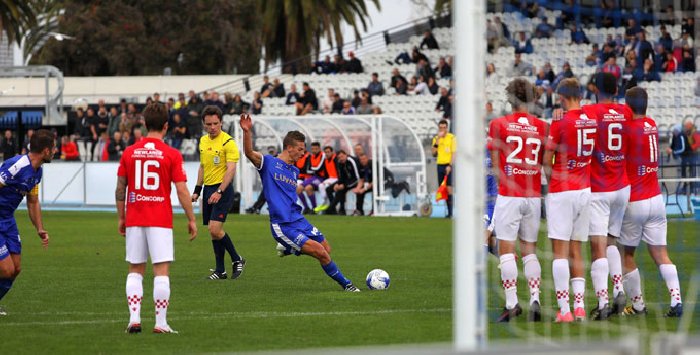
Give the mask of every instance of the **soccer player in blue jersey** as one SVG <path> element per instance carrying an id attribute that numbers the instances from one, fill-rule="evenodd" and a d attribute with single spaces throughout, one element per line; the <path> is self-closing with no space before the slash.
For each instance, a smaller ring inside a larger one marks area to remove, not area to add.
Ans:
<path id="1" fill-rule="evenodd" d="M 42 165 L 51 161 L 55 151 L 55 145 L 52 133 L 47 130 L 38 130 L 30 139 L 29 152 L 23 155 L 19 155 L 4 161 L 0 167 L 0 301 L 9 292 L 15 279 L 21 271 L 21 243 L 18 229 L 14 217 L 14 213 L 21 201 L 26 196 L 29 216 L 45 248 L 49 245 L 49 235 L 43 226 L 40 205 L 38 197 L 38 185 L 42 177 Z M 7 314 L 0 306 L 0 316 Z"/>
<path id="2" fill-rule="evenodd" d="M 287 133 L 283 141 L 282 152 L 276 157 L 269 155 L 265 155 L 253 150 L 253 136 L 252 131 L 253 123 L 250 116 L 244 113 L 240 118 L 240 126 L 244 133 L 244 151 L 246 156 L 257 169 L 261 178 L 263 188 L 263 192 L 268 203 L 272 236 L 280 244 L 286 248 L 285 254 L 306 255 L 313 257 L 319 261 L 325 273 L 339 284 L 347 292 L 361 292 L 342 273 L 329 256 L 330 246 L 322 233 L 308 222 L 303 216 L 301 206 L 296 203 L 297 199 L 296 188 L 299 171 L 295 163 L 305 152 L 305 136 L 297 131 L 291 131 Z"/>

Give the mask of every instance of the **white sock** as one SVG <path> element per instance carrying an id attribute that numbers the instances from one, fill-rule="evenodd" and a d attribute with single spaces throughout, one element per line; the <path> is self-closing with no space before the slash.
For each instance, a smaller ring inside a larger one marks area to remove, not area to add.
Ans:
<path id="1" fill-rule="evenodd" d="M 679 282 L 677 270 L 675 264 L 663 264 L 658 266 L 662 277 L 665 281 L 671 297 L 671 308 L 682 302 Z"/>
<path id="2" fill-rule="evenodd" d="M 506 254 L 500 256 L 500 266 L 502 282 L 502 285 L 505 291 L 506 301 L 506 309 L 513 309 L 518 302 L 517 295 L 517 282 L 518 272 L 514 254 Z"/>
<path id="3" fill-rule="evenodd" d="M 630 298 L 632 302 L 634 309 L 640 312 L 645 306 L 642 294 L 641 280 L 638 268 L 634 270 L 628 273 L 623 276 L 623 284 L 625 292 Z"/>
<path id="4" fill-rule="evenodd" d="M 596 296 L 598 299 L 598 308 L 601 309 L 607 304 L 609 303 L 608 288 L 607 279 L 609 271 L 609 264 L 607 258 L 599 258 L 592 263 L 591 268 L 591 275 L 592 281 Z"/>
<path id="5" fill-rule="evenodd" d="M 556 294 L 557 302 L 562 315 L 570 312 L 569 297 L 569 284 L 570 272 L 568 259 L 554 259 L 552 263 L 553 275 Z"/>
<path id="6" fill-rule="evenodd" d="M 540 302 L 540 296 L 541 266 L 536 255 L 535 254 L 531 254 L 526 256 L 522 258 L 523 264 L 524 274 L 527 280 L 530 292 L 530 304 L 534 303 L 535 301 Z"/>
<path id="7" fill-rule="evenodd" d="M 620 292 L 624 293 L 622 283 L 622 271 L 621 256 L 619 251 L 616 246 L 608 246 L 606 250 L 606 255 L 608 260 L 609 270 L 610 275 L 612 280 L 613 288 L 613 296 L 616 297 Z"/>
<path id="8" fill-rule="evenodd" d="M 143 296 L 143 284 L 142 286 L 143 276 L 138 273 L 128 273 L 126 281 L 126 292 L 127 300 L 129 308 L 130 315 L 130 319 L 129 323 L 141 323 L 140 313 L 141 307 L 141 303 Z"/>
<path id="9" fill-rule="evenodd" d="M 327 204 L 327 194 L 325 189 L 327 186 L 323 185 L 320 185 L 318 189 L 319 195 L 319 206 Z"/>
<path id="10" fill-rule="evenodd" d="M 579 308 L 585 308 L 584 302 L 585 284 L 585 279 L 580 277 L 578 278 L 572 278 L 571 281 L 572 290 L 574 294 L 574 303 L 573 305 L 574 309 Z"/>
<path id="11" fill-rule="evenodd" d="M 155 304 L 156 322 L 156 326 L 161 327 L 167 326 L 167 322 L 166 318 L 167 314 L 167 310 L 169 305 L 170 292 L 169 277 L 167 276 L 156 276 L 154 279 L 154 288 L 153 295 Z"/>

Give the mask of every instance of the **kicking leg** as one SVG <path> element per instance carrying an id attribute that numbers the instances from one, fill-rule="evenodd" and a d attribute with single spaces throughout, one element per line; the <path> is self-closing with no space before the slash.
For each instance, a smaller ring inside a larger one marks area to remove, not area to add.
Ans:
<path id="1" fill-rule="evenodd" d="M 322 244 L 312 240 L 307 240 L 303 245 L 301 249 L 302 253 L 313 257 L 319 261 L 325 273 L 343 287 L 346 291 L 355 292 L 359 292 L 359 290 L 354 286 L 350 280 L 345 277 L 337 266 L 332 260 L 330 256 Z"/>

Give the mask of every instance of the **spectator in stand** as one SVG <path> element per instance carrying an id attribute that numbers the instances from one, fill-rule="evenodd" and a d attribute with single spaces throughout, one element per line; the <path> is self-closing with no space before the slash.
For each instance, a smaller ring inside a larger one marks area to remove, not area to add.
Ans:
<path id="1" fill-rule="evenodd" d="M 131 131 L 131 129 L 133 125 L 134 124 L 133 119 L 130 119 L 128 114 L 123 112 L 120 116 L 118 131 L 123 134 L 126 131 Z"/>
<path id="2" fill-rule="evenodd" d="M 411 59 L 412 63 L 417 64 L 422 60 L 425 60 L 428 64 L 429 65 L 429 60 L 417 47 L 413 47 L 413 49 L 411 55 Z"/>
<path id="3" fill-rule="evenodd" d="M 445 57 L 440 57 L 437 66 L 434 68 L 433 72 L 439 74 L 440 79 L 447 79 L 449 80 L 452 76 L 452 68 L 448 65 L 446 59 L 445 61 Z"/>
<path id="4" fill-rule="evenodd" d="M 428 90 L 430 94 L 431 95 L 435 95 L 437 94 L 439 90 L 439 86 L 436 81 L 435 78 L 436 77 L 429 77 L 427 83 Z"/>
<path id="5" fill-rule="evenodd" d="M 545 76 L 547 80 L 548 80 L 550 84 L 555 80 L 556 76 L 553 70 L 550 62 L 545 62 L 545 63 L 543 66 L 545 72 Z"/>
<path id="6" fill-rule="evenodd" d="M 399 71 L 398 68 L 394 68 L 392 71 L 392 75 L 390 83 L 390 86 L 396 88 L 396 84 L 399 78 L 402 79 L 403 79 L 404 82 L 407 82 L 405 78 L 405 77 L 402 76 Z"/>
<path id="7" fill-rule="evenodd" d="M 675 57 L 672 52 L 667 52 L 666 55 L 666 60 L 662 65 L 662 71 L 668 73 L 675 73 L 678 67 L 678 63 Z"/>
<path id="8" fill-rule="evenodd" d="M 511 66 L 510 76 L 516 77 L 525 76 L 531 76 L 533 73 L 533 66 L 529 63 L 521 60 L 521 54 L 516 52 L 513 63 Z"/>
<path id="9" fill-rule="evenodd" d="M 320 62 L 320 67 L 322 75 L 323 74 L 331 74 L 337 72 L 337 69 L 335 65 L 331 60 L 330 56 L 326 55 L 323 62 Z"/>
<path id="10" fill-rule="evenodd" d="M 500 36 L 506 40 L 510 40 L 511 35 L 509 30 L 506 24 L 502 22 L 501 18 L 498 16 L 494 17 L 494 22 L 497 27 L 500 28 Z"/>
<path id="11" fill-rule="evenodd" d="M 675 24 L 675 19 L 674 8 L 671 4 L 663 10 L 663 14 L 659 22 L 661 25 L 665 25 L 674 26 Z"/>
<path id="12" fill-rule="evenodd" d="M 162 103 L 162 101 L 160 99 L 160 94 L 157 92 L 156 91 L 153 95 L 153 101 L 158 103 Z"/>
<path id="13" fill-rule="evenodd" d="M 646 59 L 641 69 L 637 68 L 634 76 L 637 82 L 644 81 L 661 81 L 659 73 L 655 69 L 654 64 L 651 59 Z"/>
<path id="14" fill-rule="evenodd" d="M 85 111 L 81 108 L 77 108 L 75 111 L 75 116 L 68 114 L 68 119 L 67 132 L 70 134 L 76 134 L 80 135 L 81 127 L 82 122 L 85 116 Z"/>
<path id="15" fill-rule="evenodd" d="M 345 100 L 342 99 L 338 93 L 333 93 L 332 100 L 329 113 L 335 114 L 339 114 L 342 112 Z"/>
<path id="16" fill-rule="evenodd" d="M 351 102 L 346 100 L 346 101 L 343 102 L 343 107 L 341 113 L 343 115 L 355 115 L 355 108 L 353 107 L 352 106 Z"/>
<path id="17" fill-rule="evenodd" d="M 647 58 L 653 58 L 654 52 L 653 48 L 650 42 L 646 40 L 646 32 L 640 30 L 637 34 L 637 38 L 638 40 L 635 47 L 636 57 L 638 62 Z"/>
<path id="18" fill-rule="evenodd" d="M 690 35 L 691 34 L 687 32 L 683 32 L 680 39 L 675 43 L 675 47 L 684 48 L 693 48 L 694 42 Z"/>
<path id="19" fill-rule="evenodd" d="M 427 49 L 439 49 L 439 45 L 438 45 L 437 41 L 430 30 L 428 30 L 424 32 L 422 41 L 420 44 L 420 49 L 424 49 L 424 47 L 427 47 Z"/>
<path id="20" fill-rule="evenodd" d="M 682 19 L 681 28 L 681 32 L 689 34 L 692 38 L 695 34 L 694 23 L 694 19 L 693 17 L 690 17 Z"/>
<path id="21" fill-rule="evenodd" d="M 451 103 L 449 99 L 450 94 L 447 88 L 441 86 L 440 91 L 440 97 L 436 105 L 435 110 L 437 112 L 443 112 L 443 118 L 449 118 L 451 114 Z"/>
<path id="22" fill-rule="evenodd" d="M 128 145 L 132 145 L 139 142 L 144 139 L 144 133 L 143 128 L 144 128 L 142 124 L 138 124 L 133 127 L 133 132 L 131 136 L 131 138 Z"/>
<path id="23" fill-rule="evenodd" d="M 600 62 L 599 60 L 600 65 L 602 65 L 606 63 L 608 59 L 612 56 L 617 56 L 616 52 L 613 47 L 611 47 L 608 43 L 604 43 L 603 45 L 603 49 L 600 55 Z"/>
<path id="24" fill-rule="evenodd" d="M 624 67 L 622 70 L 622 76 L 621 74 L 622 79 L 621 88 L 622 88 L 621 92 L 626 92 L 626 90 L 632 87 L 637 86 L 637 82 L 635 74 L 638 70 L 638 66 L 636 62 L 636 58 L 632 58 L 626 62 Z"/>
<path id="25" fill-rule="evenodd" d="M 98 108 L 97 117 L 97 132 L 98 136 L 107 131 L 109 127 L 109 116 L 105 106 L 103 105 Z"/>
<path id="26" fill-rule="evenodd" d="M 296 104 L 297 111 L 297 115 L 305 115 L 313 111 L 318 111 L 318 102 L 315 91 L 311 89 L 308 83 L 304 82 L 302 85 L 303 90 L 299 100 Z"/>
<path id="27" fill-rule="evenodd" d="M 328 88 L 326 97 L 322 100 L 322 112 L 325 114 L 331 113 L 333 110 L 333 104 L 335 100 L 334 98 L 335 96 L 335 90 L 332 88 Z"/>
<path id="28" fill-rule="evenodd" d="M 119 114 L 128 112 L 128 105 L 126 99 L 122 98 L 121 100 L 120 98 Z"/>
<path id="29" fill-rule="evenodd" d="M 357 107 L 356 112 L 359 115 L 364 115 L 371 114 L 375 111 L 374 110 L 372 106 L 369 102 L 368 97 L 364 96 L 361 99 L 360 105 Z"/>
<path id="30" fill-rule="evenodd" d="M 417 77 L 416 76 L 412 76 L 407 86 L 407 94 L 412 93 L 414 93 L 416 87 L 418 83 Z"/>
<path id="31" fill-rule="evenodd" d="M 273 85 L 271 94 L 270 96 L 272 97 L 283 98 L 286 96 L 286 92 L 284 86 L 284 84 L 277 78 L 276 77 L 273 81 Z"/>
<path id="32" fill-rule="evenodd" d="M 347 72 L 352 73 L 359 74 L 365 71 L 362 67 L 362 62 L 356 57 L 355 56 L 355 52 L 351 51 L 347 53 L 350 60 L 348 61 L 347 68 Z"/>
<path id="33" fill-rule="evenodd" d="M 548 19 L 546 17 L 542 17 L 541 19 L 541 23 L 536 26 L 535 31 L 535 38 L 550 38 L 552 35 L 553 30 L 554 32 L 554 27 L 548 23 Z"/>
<path id="34" fill-rule="evenodd" d="M 361 101 L 360 95 L 360 91 L 356 90 L 353 91 L 353 96 L 351 100 L 351 105 L 353 108 L 357 108 L 359 105 Z"/>
<path id="35" fill-rule="evenodd" d="M 560 82 L 564 79 L 568 78 L 572 78 L 575 76 L 572 70 L 569 61 L 565 62 L 564 63 L 562 67 L 562 71 L 556 76 L 551 84 L 551 88 L 556 88 Z"/>
<path id="36" fill-rule="evenodd" d="M 695 72 L 696 70 L 696 66 L 695 59 L 691 50 L 687 49 L 683 49 L 682 52 L 682 56 L 683 54 L 682 60 L 680 64 L 680 69 L 684 72 Z"/>
<path id="37" fill-rule="evenodd" d="M 300 96 L 298 92 L 295 84 L 291 84 L 290 89 L 290 91 L 287 95 L 287 97 L 285 103 L 287 105 L 294 105 L 299 100 Z"/>
<path id="38" fill-rule="evenodd" d="M 537 73 L 535 81 L 535 86 L 538 87 L 545 85 L 550 85 L 551 81 L 546 77 L 545 70 L 544 68 L 540 68 Z"/>
<path id="39" fill-rule="evenodd" d="M 616 64 L 616 57 L 613 55 L 608 58 L 608 59 L 601 69 L 602 72 L 612 74 L 616 79 L 619 83 L 619 81 L 621 77 L 621 71 L 620 67 Z"/>
<path id="40" fill-rule="evenodd" d="M 241 96 L 238 94 L 234 94 L 230 104 L 229 107 L 228 113 L 232 114 L 233 115 L 238 115 L 242 114 L 244 110 L 244 106 L 249 104 L 243 101 Z"/>
<path id="41" fill-rule="evenodd" d="M 187 105 L 188 113 L 186 120 L 187 125 L 188 129 L 187 130 L 190 138 L 197 140 L 201 137 L 203 129 L 203 125 L 200 116 L 201 111 L 204 107 L 203 103 L 197 95 L 191 95 Z"/>
<path id="42" fill-rule="evenodd" d="M 252 107 L 251 114 L 256 115 L 258 115 L 262 113 L 263 103 L 260 92 L 255 91 L 253 94 L 254 96 L 252 102 Z"/>
<path id="43" fill-rule="evenodd" d="M 169 133 L 170 139 L 170 145 L 174 148 L 179 150 L 185 137 L 187 136 L 187 126 L 183 119 L 181 118 L 180 114 L 176 113 L 173 117 L 173 123 Z"/>
<path id="44" fill-rule="evenodd" d="M 640 32 L 642 32 L 642 29 L 640 25 L 636 22 L 635 18 L 631 17 L 627 20 L 626 32 L 625 30 L 626 36 L 635 36 Z"/>
<path id="45" fill-rule="evenodd" d="M 580 26 L 578 26 L 574 21 L 571 25 L 570 29 L 571 33 L 571 44 L 589 44 L 590 42 L 585 33 Z"/>
<path id="46" fill-rule="evenodd" d="M 490 19 L 487 19 L 486 29 L 487 51 L 492 54 L 498 48 L 500 44 L 500 40 L 498 30 L 496 26 L 492 22 Z"/>
<path id="47" fill-rule="evenodd" d="M 2 140 L 2 148 L 3 160 L 9 159 L 15 156 L 16 154 L 15 140 L 13 136 L 13 132 L 9 129 L 4 132 L 4 136 Z"/>
<path id="48" fill-rule="evenodd" d="M 335 69 L 331 74 L 339 73 L 343 73 L 346 72 L 346 63 L 343 57 L 342 56 L 336 54 L 334 57 L 333 68 Z"/>
<path id="49" fill-rule="evenodd" d="M 487 122 L 489 122 L 494 119 L 501 116 L 499 114 L 494 111 L 493 103 L 490 99 L 486 102 L 485 109 L 486 113 L 485 117 Z"/>
<path id="50" fill-rule="evenodd" d="M 117 131 L 113 134 L 112 139 L 110 139 L 107 147 L 108 161 L 119 161 L 122 154 L 126 146 L 124 146 L 121 138 L 121 133 Z"/>
<path id="51" fill-rule="evenodd" d="M 371 78 L 372 78 L 370 82 L 367 87 L 367 90 L 370 95 L 373 96 L 377 95 L 378 96 L 384 95 L 385 92 L 382 84 L 379 80 L 378 77 L 378 73 L 374 72 L 376 73 L 372 73 Z"/>
<path id="52" fill-rule="evenodd" d="M 408 91 L 408 83 L 404 80 L 407 80 L 402 76 L 400 76 L 396 81 L 396 83 L 394 87 L 396 92 L 396 95 L 407 95 Z"/>
<path id="53" fill-rule="evenodd" d="M 178 92 L 178 98 L 176 102 L 175 101 L 174 109 L 179 110 L 186 109 L 187 102 L 184 93 L 180 92 L 179 94 Z"/>
<path id="54" fill-rule="evenodd" d="M 533 47 L 531 43 L 530 39 L 527 38 L 525 32 L 521 30 L 518 34 L 518 39 L 517 39 L 513 41 L 513 45 L 515 48 L 515 53 L 519 53 L 517 54 L 524 53 L 529 54 L 533 53 Z"/>
<path id="55" fill-rule="evenodd" d="M 209 98 L 204 101 L 204 106 L 213 105 L 217 106 L 220 110 L 224 111 L 224 104 L 220 99 L 219 94 L 215 91 L 211 91 L 209 94 Z"/>
<path id="56" fill-rule="evenodd" d="M 427 84 L 422 76 L 417 77 L 417 81 L 416 85 L 412 91 L 413 94 L 418 95 L 426 95 L 429 93 L 429 89 Z"/>
<path id="57" fill-rule="evenodd" d="M 84 133 L 88 135 L 83 137 L 85 140 L 86 156 L 86 160 L 91 161 L 95 158 L 94 154 L 96 145 L 98 140 L 98 130 L 97 126 L 98 124 L 98 120 L 95 114 L 94 109 L 89 107 L 86 112 L 87 114 L 84 121 L 87 125 L 86 131 Z M 89 154 L 89 158 L 87 158 L 88 152 Z M 88 149 L 88 145 L 90 146 Z"/>
<path id="58" fill-rule="evenodd" d="M 259 93 L 260 93 L 262 97 L 269 97 L 271 94 L 272 89 L 273 85 L 269 82 L 269 78 L 266 74 L 263 77 L 263 84 L 260 89 Z"/>
<path id="59" fill-rule="evenodd" d="M 665 49 L 667 51 L 672 51 L 673 49 L 674 42 L 670 34 L 667 30 L 665 25 L 661 25 L 660 28 L 660 34 L 658 42 L 658 45 L 662 45 Z"/>
<path id="60" fill-rule="evenodd" d="M 107 130 L 110 135 L 119 130 L 119 124 L 121 120 L 121 118 L 119 114 L 116 106 L 112 106 L 108 114 L 109 120 L 108 128 Z"/>
<path id="61" fill-rule="evenodd" d="M 76 145 L 74 135 L 66 136 L 64 135 L 61 140 L 62 140 L 61 149 L 61 159 L 67 161 L 80 161 L 80 154 Z"/>
<path id="62" fill-rule="evenodd" d="M 496 75 L 496 69 L 494 63 L 488 63 L 486 66 L 486 78 L 491 78 L 491 76 Z"/>

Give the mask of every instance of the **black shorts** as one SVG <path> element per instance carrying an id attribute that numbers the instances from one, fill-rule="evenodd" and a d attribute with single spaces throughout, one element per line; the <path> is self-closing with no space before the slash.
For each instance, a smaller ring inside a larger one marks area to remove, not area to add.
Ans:
<path id="1" fill-rule="evenodd" d="M 446 169 L 449 165 L 447 164 L 443 164 L 445 165 L 437 165 L 438 180 L 438 184 L 442 184 L 442 182 L 446 174 Z M 454 172 L 453 168 L 449 175 L 447 175 L 447 186 L 452 186 L 452 176 Z"/>
<path id="2" fill-rule="evenodd" d="M 201 205 L 202 204 L 203 225 L 208 225 L 210 220 L 214 221 L 225 222 L 228 214 L 233 204 L 234 191 L 232 185 L 229 185 L 223 192 L 220 199 L 217 203 L 212 205 L 207 202 L 211 195 L 217 191 L 219 184 L 215 185 L 204 185 Z"/>

